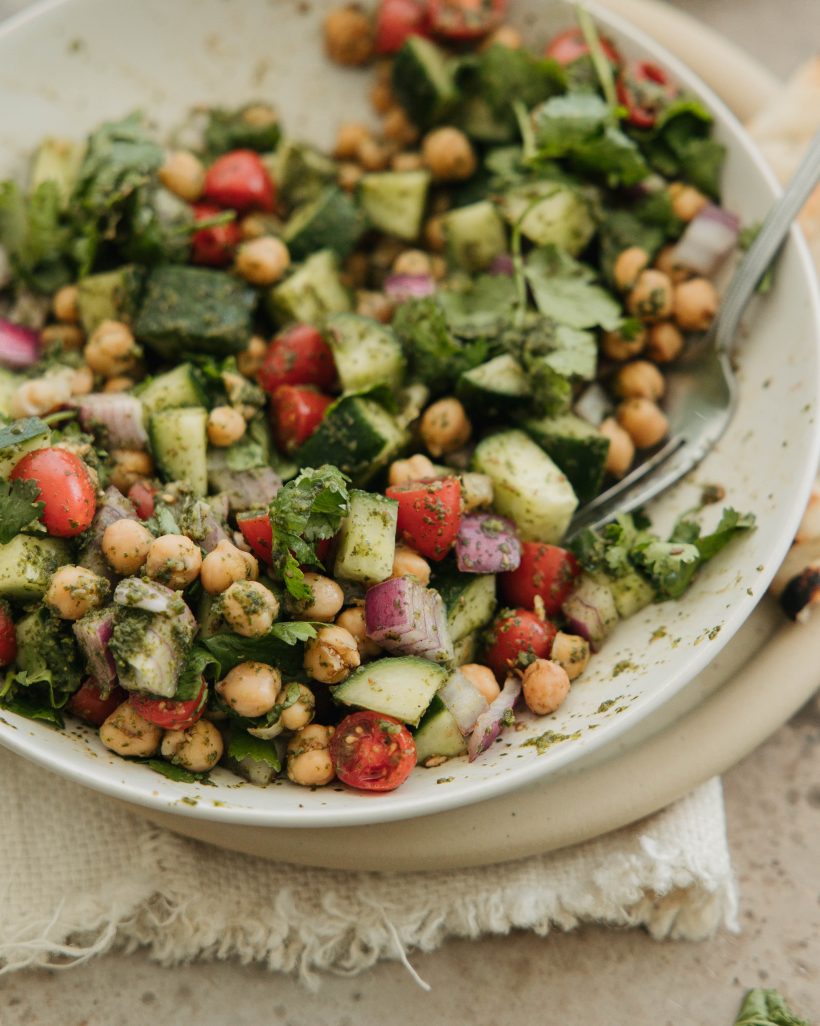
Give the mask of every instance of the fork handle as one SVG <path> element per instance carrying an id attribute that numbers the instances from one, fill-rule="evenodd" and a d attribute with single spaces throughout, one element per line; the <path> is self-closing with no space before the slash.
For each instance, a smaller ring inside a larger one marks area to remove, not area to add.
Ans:
<path id="1" fill-rule="evenodd" d="M 795 173 L 780 197 L 770 209 L 759 231 L 734 275 L 725 293 L 715 327 L 715 339 L 719 348 L 730 350 L 742 313 L 753 294 L 759 281 L 775 256 L 787 235 L 793 222 L 820 179 L 820 130 L 813 138 Z"/>

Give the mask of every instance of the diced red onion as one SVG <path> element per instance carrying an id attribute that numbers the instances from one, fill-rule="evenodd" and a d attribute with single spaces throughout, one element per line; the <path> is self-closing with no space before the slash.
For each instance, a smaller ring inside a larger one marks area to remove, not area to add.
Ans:
<path id="1" fill-rule="evenodd" d="M 602 386 L 597 383 L 593 383 L 586 388 L 574 404 L 574 412 L 597 428 L 611 412 L 613 407 L 611 399 Z"/>
<path id="2" fill-rule="evenodd" d="M 713 204 L 707 204 L 688 225 L 672 251 L 672 262 L 704 276 L 711 276 L 737 244 L 740 228 L 740 222 L 737 216 Z"/>
<path id="3" fill-rule="evenodd" d="M 458 569 L 463 572 L 485 574 L 511 571 L 518 568 L 521 558 L 521 546 L 516 534 L 515 525 L 509 520 L 492 513 L 471 513 L 462 518 L 455 544 L 455 549 Z"/>
<path id="4" fill-rule="evenodd" d="M 511 254 L 504 253 L 495 257 L 489 266 L 488 273 L 495 276 L 504 276 L 513 277 L 515 269 L 514 260 Z"/>
<path id="5" fill-rule="evenodd" d="M 413 578 L 405 577 L 391 579 L 369 588 L 365 598 L 366 634 L 388 651 L 398 654 L 417 655 L 440 663 L 453 658 L 454 650 L 447 623 L 446 610 L 438 592 L 426 588 Z"/>
<path id="6" fill-rule="evenodd" d="M 472 732 L 480 716 L 488 710 L 489 704 L 485 698 L 460 670 L 456 670 L 446 683 L 438 692 L 438 696 L 447 707 L 454 718 L 462 734 L 466 736 Z"/>
<path id="7" fill-rule="evenodd" d="M 128 690 L 171 698 L 176 693 L 179 677 L 184 667 L 188 651 L 197 629 L 197 621 L 183 600 L 170 591 L 171 598 L 165 615 L 155 613 L 141 635 L 140 644 L 116 649 L 119 680 L 121 685 Z M 128 618 L 128 611 L 117 615 L 114 637 L 115 643 L 120 623 L 119 615 Z M 127 601 L 123 605 L 124 609 L 147 608 Z M 138 579 L 130 578 L 120 584 L 114 594 L 115 601 L 122 586 Z M 141 581 L 168 592 L 163 586 Z"/>
<path id="8" fill-rule="evenodd" d="M 474 729 L 468 740 L 468 754 L 470 762 L 474 761 L 480 754 L 489 748 L 501 732 L 503 719 L 508 710 L 512 710 L 522 690 L 521 680 L 515 675 L 508 676 L 500 693 L 488 707 L 486 711 L 479 716 Z"/>
<path id="9" fill-rule="evenodd" d="M 78 409 L 80 422 L 84 430 L 93 433 L 101 432 L 108 447 L 136 450 L 147 448 L 148 438 L 145 430 L 142 404 L 138 398 L 124 393 L 93 393 L 76 399 L 72 404 Z"/>
<path id="10" fill-rule="evenodd" d="M 102 698 L 106 698 L 117 681 L 117 672 L 113 657 L 108 647 L 114 628 L 114 616 L 112 607 L 94 611 L 74 622 L 73 631 L 76 639 L 85 657 L 88 671 L 98 685 Z"/>
<path id="11" fill-rule="evenodd" d="M 79 565 L 89 569 L 113 583 L 117 576 L 109 565 L 102 552 L 102 538 L 106 528 L 116 521 L 123 518 L 136 518 L 135 506 L 115 486 L 109 486 L 105 491 L 103 499 L 98 505 L 86 542 L 79 559 Z"/>
<path id="12" fill-rule="evenodd" d="M 281 487 L 282 481 L 272 468 L 263 466 L 241 471 L 232 470 L 228 463 L 227 450 L 210 450 L 208 458 L 208 486 L 213 493 L 225 493 L 231 512 L 235 513 L 264 508 L 271 502 Z"/>
<path id="13" fill-rule="evenodd" d="M 422 643 L 417 654 L 436 662 L 450 662 L 454 657 L 454 647 L 450 634 L 446 608 L 442 599 L 438 592 L 433 589 L 424 589 L 423 601 L 427 626 L 427 641 Z"/>
<path id="14" fill-rule="evenodd" d="M 562 606 L 562 610 L 567 620 L 570 630 L 588 640 L 593 651 L 598 651 L 604 640 L 614 628 L 618 620 L 618 615 L 612 591 L 606 583 L 587 574 L 582 574 L 571 593 Z"/>
<path id="15" fill-rule="evenodd" d="M 130 608 L 135 608 L 158 614 L 164 614 L 175 612 L 177 603 L 175 592 L 163 585 L 156 582 L 134 577 L 130 577 L 122 580 L 117 586 L 113 595 L 114 603 Z"/>
<path id="16" fill-rule="evenodd" d="M 384 291 L 387 296 L 394 301 L 401 302 L 409 299 L 424 298 L 434 294 L 436 290 L 436 283 L 433 277 L 428 274 L 413 275 L 405 274 L 395 274 L 388 277 L 384 284 Z"/>
<path id="17" fill-rule="evenodd" d="M 0 365 L 12 369 L 19 369 L 26 368 L 36 363 L 40 355 L 41 346 L 39 333 L 31 329 L 4 319 L 0 319 Z"/>

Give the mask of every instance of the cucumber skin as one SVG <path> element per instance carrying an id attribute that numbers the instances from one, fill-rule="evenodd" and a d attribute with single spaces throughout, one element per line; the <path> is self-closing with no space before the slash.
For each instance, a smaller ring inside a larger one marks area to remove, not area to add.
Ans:
<path id="1" fill-rule="evenodd" d="M 357 670 L 341 684 L 331 687 L 332 698 L 341 704 L 369 710 L 397 718 L 412 726 L 417 726 L 437 691 L 446 681 L 450 671 L 428 660 L 413 656 L 384 657 L 366 664 Z"/>
<path id="2" fill-rule="evenodd" d="M 21 601 L 31 601 L 41 598 L 48 588 L 53 574 L 58 567 L 69 562 L 71 558 L 69 544 L 61 539 L 33 537 L 20 534 L 5 545 L 0 545 L 0 597 Z"/>
<path id="3" fill-rule="evenodd" d="M 467 750 L 467 741 L 460 732 L 453 716 L 438 696 L 434 696 L 426 713 L 414 734 L 418 764 L 424 764 L 428 759 L 450 758 L 465 754 Z"/>
<path id="4" fill-rule="evenodd" d="M 603 480 L 609 445 L 609 441 L 579 417 L 571 413 L 553 418 L 531 419 L 523 422 L 522 427 L 545 451 L 567 476 L 580 502 L 585 503 L 598 495 Z"/>
<path id="5" fill-rule="evenodd" d="M 367 224 L 362 214 L 346 193 L 336 187 L 331 187 L 323 192 L 313 201 L 297 209 L 285 227 L 283 238 L 293 259 L 298 261 L 306 258 L 318 250 L 330 249 L 342 260 L 350 253 L 365 230 Z"/>
<path id="6" fill-rule="evenodd" d="M 152 450 L 159 468 L 169 480 L 181 480 L 189 483 L 194 495 L 204 498 L 208 489 L 207 466 L 207 410 L 199 407 L 181 407 L 158 411 L 149 420 L 148 431 Z"/>

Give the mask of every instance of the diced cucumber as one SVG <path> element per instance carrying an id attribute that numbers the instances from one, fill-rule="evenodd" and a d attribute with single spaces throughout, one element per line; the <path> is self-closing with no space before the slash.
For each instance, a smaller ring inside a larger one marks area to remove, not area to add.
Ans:
<path id="1" fill-rule="evenodd" d="M 17 463 L 27 452 L 46 447 L 50 444 L 51 432 L 47 424 L 37 417 L 30 417 L 13 421 L 6 425 L 0 426 L 0 478 L 6 478 Z"/>
<path id="2" fill-rule="evenodd" d="M 365 218 L 347 194 L 333 185 L 313 200 L 297 209 L 288 221 L 284 229 L 283 238 L 293 259 L 301 260 L 322 249 L 329 249 L 342 259 L 350 253 L 365 230 Z"/>
<path id="3" fill-rule="evenodd" d="M 183 407 L 160 410 L 151 416 L 149 422 L 149 436 L 157 467 L 167 480 L 188 481 L 195 496 L 206 496 L 208 486 L 207 463 L 207 411 L 201 407 Z"/>
<path id="4" fill-rule="evenodd" d="M 452 67 L 443 51 L 429 41 L 419 36 L 410 36 L 396 55 L 392 70 L 391 89 L 399 103 L 414 122 L 422 127 L 427 127 L 444 117 L 458 97 Z"/>
<path id="5" fill-rule="evenodd" d="M 314 200 L 327 185 L 332 185 L 336 179 L 337 167 L 334 161 L 309 145 L 289 139 L 284 139 L 280 144 L 272 161 L 272 176 L 277 184 L 277 194 L 289 209 Z"/>
<path id="6" fill-rule="evenodd" d="M 321 320 L 329 314 L 351 310 L 350 294 L 340 280 L 336 255 L 328 249 L 315 253 L 297 267 L 291 275 L 282 282 L 271 288 L 267 296 L 267 306 L 272 317 L 280 324 L 286 324 L 293 321 L 314 322 Z"/>
<path id="7" fill-rule="evenodd" d="M 404 369 L 404 358 L 401 346 L 390 328 L 370 318 L 350 313 L 332 315 L 327 321 L 328 341 L 332 350 L 340 382 L 345 392 L 357 391 L 381 384 L 396 388 L 400 385 Z"/>
<path id="8" fill-rule="evenodd" d="M 470 663 L 475 662 L 478 655 L 481 643 L 480 636 L 480 632 L 474 631 L 454 643 L 454 662 L 455 666 L 461 666 Z"/>
<path id="9" fill-rule="evenodd" d="M 413 656 L 389 657 L 373 661 L 362 666 L 342 683 L 330 689 L 335 701 L 345 705 L 370 710 L 394 717 L 413 726 L 417 725 L 436 692 L 445 682 L 449 674 L 447 669 L 428 660 Z"/>
<path id="10" fill-rule="evenodd" d="M 373 227 L 386 233 L 408 241 L 416 239 L 420 233 L 430 181 L 430 174 L 424 170 L 398 172 L 377 172 L 364 175 L 360 181 L 358 195 L 364 211 Z"/>
<path id="11" fill-rule="evenodd" d="M 440 594 L 446 606 L 450 635 L 455 643 L 489 623 L 496 609 L 496 575 L 463 574 L 453 570 L 435 575 L 432 585 Z"/>
<path id="12" fill-rule="evenodd" d="M 435 694 L 423 719 L 414 734 L 417 758 L 417 763 L 422 765 L 430 759 L 450 758 L 465 754 L 467 750 L 467 741 L 461 733 L 454 717 L 442 700 Z"/>
<path id="13" fill-rule="evenodd" d="M 30 175 L 29 188 L 32 193 L 44 181 L 51 181 L 56 184 L 62 207 L 66 206 L 71 196 L 85 152 L 84 144 L 68 139 L 46 137 L 40 144 L 33 158 Z"/>
<path id="14" fill-rule="evenodd" d="M 510 354 L 502 354 L 462 374 L 457 382 L 456 393 L 465 404 L 484 413 L 502 412 L 520 408 L 522 401 L 531 394 L 528 378 L 520 364 Z"/>
<path id="15" fill-rule="evenodd" d="M 90 335 L 103 320 L 119 320 L 130 324 L 138 308 L 145 275 L 143 268 L 130 265 L 126 265 L 116 270 L 88 276 L 82 279 L 78 286 L 78 304 L 82 326 L 86 334 Z"/>
<path id="16" fill-rule="evenodd" d="M 597 229 L 589 203 L 577 189 L 562 183 L 547 181 L 541 181 L 515 187 L 506 193 L 501 201 L 501 209 L 510 225 L 520 224 L 521 233 L 538 246 L 553 244 L 576 256 L 586 247 Z"/>
<path id="17" fill-rule="evenodd" d="M 372 584 L 385 580 L 391 576 L 395 550 L 398 503 L 379 494 L 352 489 L 349 496 L 350 502 L 348 515 L 342 520 L 338 536 L 334 569 L 335 577 Z"/>
<path id="18" fill-rule="evenodd" d="M 58 567 L 69 562 L 71 558 L 68 543 L 60 539 L 28 536 L 20 534 L 6 544 L 0 546 L 0 597 L 21 601 L 29 601 L 41 598 L 48 588 L 52 575 Z"/>
<path id="19" fill-rule="evenodd" d="M 605 582 L 612 593 L 618 615 L 622 618 L 627 618 L 639 612 L 655 600 L 655 591 L 650 582 L 637 571 L 633 569 L 622 576 L 616 577 L 606 576 Z"/>
<path id="20" fill-rule="evenodd" d="M 442 216 L 441 222 L 446 242 L 448 258 L 453 264 L 470 272 L 475 272 L 487 269 L 496 257 L 507 250 L 507 235 L 504 223 L 494 204 L 486 200 L 450 210 Z"/>
<path id="21" fill-rule="evenodd" d="M 483 439 L 476 448 L 473 458 L 474 469 L 492 478 L 494 493 L 494 506 L 497 512 L 512 519 L 516 524 L 522 539 L 555 543 L 560 542 L 579 502 L 567 478 L 545 452 L 522 431 L 508 430 Z"/>
<path id="22" fill-rule="evenodd" d="M 569 413 L 550 418 L 528 419 L 522 425 L 526 432 L 546 451 L 568 478 L 580 502 L 587 502 L 596 496 L 600 489 L 610 442 L 585 420 L 573 414 Z"/>
<path id="23" fill-rule="evenodd" d="M 165 373 L 156 376 L 138 388 L 136 393 L 142 402 L 145 412 L 149 415 L 161 410 L 187 406 L 205 406 L 207 399 L 198 371 L 191 363 L 182 363 Z"/>

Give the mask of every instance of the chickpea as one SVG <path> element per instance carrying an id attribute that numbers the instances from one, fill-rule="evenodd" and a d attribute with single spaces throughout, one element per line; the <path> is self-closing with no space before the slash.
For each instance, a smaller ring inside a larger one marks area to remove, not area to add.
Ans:
<path id="1" fill-rule="evenodd" d="M 396 101 L 392 93 L 390 79 L 377 79 L 370 91 L 370 97 L 371 105 L 377 114 L 384 115 L 388 113 L 392 108 L 396 106 Z"/>
<path id="2" fill-rule="evenodd" d="M 403 545 L 396 545 L 391 575 L 392 578 L 411 576 L 424 586 L 429 585 L 431 574 L 431 568 L 429 563 L 421 556 L 411 548 Z"/>
<path id="3" fill-rule="evenodd" d="M 320 621 L 328 623 L 332 622 L 344 604 L 344 594 L 340 585 L 330 578 L 320 574 L 308 571 L 304 575 L 304 583 L 311 589 L 311 598 L 307 600 L 290 600 L 290 607 L 308 620 Z"/>
<path id="4" fill-rule="evenodd" d="M 386 324 L 392 320 L 394 309 L 394 304 L 387 296 L 380 292 L 362 290 L 358 290 L 356 294 L 356 313 L 362 316 L 368 317 Z"/>
<path id="5" fill-rule="evenodd" d="M 177 150 L 168 154 L 158 173 L 159 180 L 169 192 L 190 203 L 196 202 L 203 193 L 205 181 L 205 169 L 201 161 L 193 153 L 183 150 Z"/>
<path id="6" fill-rule="evenodd" d="M 201 564 L 200 579 L 203 588 L 210 594 L 219 594 L 227 590 L 233 583 L 258 577 L 258 561 L 250 554 L 239 549 L 229 539 L 223 539 L 206 555 Z"/>
<path id="7" fill-rule="evenodd" d="M 55 317 L 60 321 L 74 324 L 80 321 L 80 313 L 78 301 L 79 291 L 77 285 L 66 285 L 59 289 L 55 294 L 52 301 L 52 307 Z"/>
<path id="8" fill-rule="evenodd" d="M 355 638 L 348 630 L 332 625 L 320 629 L 315 637 L 306 643 L 303 663 L 304 668 L 313 679 L 323 683 L 332 684 L 339 683 L 348 677 L 351 671 L 360 665 L 361 660 Z"/>
<path id="9" fill-rule="evenodd" d="M 334 155 L 338 160 L 347 161 L 353 161 L 357 158 L 359 145 L 366 139 L 371 138 L 371 131 L 366 125 L 360 122 L 345 122 L 340 125 L 337 132 Z"/>
<path id="10" fill-rule="evenodd" d="M 72 323 L 51 324 L 41 331 L 41 340 L 44 346 L 49 347 L 59 345 L 66 351 L 76 351 L 83 347 L 85 336 L 80 326 Z"/>
<path id="11" fill-rule="evenodd" d="M 704 278 L 693 278 L 676 286 L 674 296 L 674 316 L 680 328 L 686 331 L 704 331 L 709 327 L 717 311 L 719 303 L 717 293 L 711 282 Z"/>
<path id="12" fill-rule="evenodd" d="M 467 179 L 474 174 L 477 164 L 476 156 L 466 135 L 455 127 L 442 127 L 432 131 L 425 136 L 422 145 L 422 152 L 425 163 L 435 178 L 444 181 L 455 181 Z"/>
<path id="13" fill-rule="evenodd" d="M 279 119 L 277 111 L 269 105 L 264 103 L 255 103 L 249 105 L 242 111 L 241 118 L 244 123 L 250 126 L 262 128 L 276 124 Z"/>
<path id="14" fill-rule="evenodd" d="M 366 63 L 374 56 L 375 40 L 374 26 L 369 16 L 356 5 L 349 4 L 330 11 L 324 21 L 324 38 L 326 51 L 331 60 L 346 66 L 358 66 Z"/>
<path id="15" fill-rule="evenodd" d="M 424 251 L 417 249 L 409 249 L 398 255 L 393 265 L 393 273 L 399 275 L 419 276 L 431 274 L 431 264 L 430 257 Z"/>
<path id="16" fill-rule="evenodd" d="M 382 130 L 384 137 L 402 147 L 409 146 L 417 141 L 419 134 L 418 129 L 409 119 L 402 107 L 396 106 L 386 112 L 382 126 Z"/>
<path id="17" fill-rule="evenodd" d="M 420 423 L 420 434 L 429 452 L 436 457 L 453 452 L 466 444 L 472 434 L 472 426 L 460 401 L 453 397 L 446 397 L 433 403 L 425 410 Z"/>
<path id="18" fill-rule="evenodd" d="M 101 542 L 102 552 L 108 563 L 118 574 L 127 575 L 134 574 L 146 561 L 149 549 L 154 539 L 151 533 L 141 524 L 131 518 L 122 518 L 112 523 L 105 529 Z"/>
<path id="19" fill-rule="evenodd" d="M 208 441 L 215 447 L 227 447 L 232 445 L 244 436 L 247 424 L 244 418 L 237 410 L 230 406 L 217 406 L 208 415 L 207 426 Z"/>
<path id="20" fill-rule="evenodd" d="M 654 402 L 645 398 L 631 398 L 621 403 L 617 409 L 616 416 L 619 424 L 627 432 L 638 449 L 650 448 L 662 440 L 668 433 L 668 419 Z"/>
<path id="21" fill-rule="evenodd" d="M 44 598 L 46 603 L 59 618 L 69 620 L 77 620 L 92 610 L 100 607 L 106 599 L 110 588 L 106 580 L 84 567 L 73 565 L 64 565 L 57 569 L 52 577 Z"/>
<path id="22" fill-rule="evenodd" d="M 426 221 L 423 232 L 424 240 L 429 249 L 437 253 L 441 253 L 445 249 L 446 243 L 446 238 L 444 233 L 442 216 L 438 215 L 430 218 Z"/>
<path id="23" fill-rule="evenodd" d="M 387 169 L 392 155 L 391 148 L 371 138 L 363 141 L 360 145 L 357 152 L 357 158 L 364 171 L 375 172 Z"/>
<path id="24" fill-rule="evenodd" d="M 409 458 L 395 461 L 390 465 L 388 477 L 390 486 L 399 486 L 418 481 L 436 477 L 435 467 L 428 457 L 421 454 L 415 454 Z"/>
<path id="25" fill-rule="evenodd" d="M 206 772 L 214 767 L 219 761 L 223 753 L 224 746 L 221 733 L 214 723 L 205 719 L 201 719 L 185 730 L 167 730 L 161 742 L 161 755 L 173 764 L 181 766 L 193 772 Z"/>
<path id="26" fill-rule="evenodd" d="M 550 654 L 550 658 L 565 670 L 570 681 L 576 679 L 587 667 L 590 657 L 590 646 L 588 641 L 581 636 L 569 634 L 559 631 L 554 639 Z"/>
<path id="27" fill-rule="evenodd" d="M 423 166 L 423 159 L 420 153 L 416 152 L 401 152 L 394 155 L 391 159 L 390 166 L 392 171 L 401 172 L 422 170 Z"/>
<path id="28" fill-rule="evenodd" d="M 167 534 L 155 539 L 150 545 L 146 562 L 146 571 L 148 576 L 173 589 L 183 589 L 198 577 L 202 564 L 202 557 L 199 547 L 186 536 Z"/>
<path id="29" fill-rule="evenodd" d="M 37 378 L 25 381 L 16 389 L 11 401 L 11 413 L 14 418 L 43 415 L 58 409 L 70 401 L 71 393 L 69 379 L 62 377 Z"/>
<path id="30" fill-rule="evenodd" d="M 564 668 L 553 660 L 539 658 L 533 661 L 526 669 L 522 678 L 522 685 L 524 700 L 529 709 L 538 715 L 545 715 L 555 712 L 567 697 L 570 689 L 569 676 Z"/>
<path id="31" fill-rule="evenodd" d="M 618 329 L 603 333 L 601 347 L 604 354 L 610 359 L 618 361 L 624 361 L 638 355 L 645 347 L 647 335 L 646 330 L 642 327 L 636 332 L 625 333 Z"/>
<path id="32" fill-rule="evenodd" d="M 246 718 L 254 718 L 265 715 L 273 709 L 277 702 L 282 686 L 281 674 L 278 669 L 259 661 L 249 661 L 236 665 L 216 686 L 216 691 L 230 708 L 239 716 Z"/>
<path id="33" fill-rule="evenodd" d="M 678 182 L 670 183 L 668 191 L 672 204 L 672 208 L 675 216 L 686 222 L 692 221 L 708 203 L 707 197 L 693 186 Z"/>
<path id="34" fill-rule="evenodd" d="M 105 382 L 102 391 L 108 394 L 125 392 L 130 390 L 135 386 L 136 382 L 132 377 L 123 375 L 110 378 Z"/>
<path id="35" fill-rule="evenodd" d="M 650 329 L 646 349 L 646 355 L 656 363 L 666 363 L 674 361 L 680 354 L 684 345 L 683 333 L 671 322 L 663 321 L 653 325 Z"/>
<path id="36" fill-rule="evenodd" d="M 490 704 L 499 694 L 501 689 L 492 670 L 483 664 L 473 663 L 463 665 L 458 669 L 482 695 Z"/>
<path id="37" fill-rule="evenodd" d="M 87 363 L 95 372 L 107 377 L 113 377 L 133 370 L 139 353 L 131 330 L 125 323 L 111 320 L 104 320 L 95 329 L 85 347 L 84 354 Z"/>
<path id="38" fill-rule="evenodd" d="M 87 395 L 93 390 L 94 382 L 94 377 L 90 368 L 86 366 L 81 366 L 72 373 L 69 379 L 69 385 L 72 396 Z"/>
<path id="39" fill-rule="evenodd" d="M 329 752 L 329 744 L 335 728 L 316 724 L 311 724 L 298 731 L 289 741 L 287 753 L 287 773 L 290 781 L 303 786 L 318 786 L 326 784 L 334 779 L 335 771 Z"/>
<path id="40" fill-rule="evenodd" d="M 644 360 L 638 360 L 626 364 L 619 369 L 615 377 L 614 387 L 617 395 L 622 398 L 629 398 L 642 397 L 657 401 L 665 394 L 665 381 L 662 374 L 654 364 Z"/>
<path id="41" fill-rule="evenodd" d="M 670 244 L 661 249 L 657 255 L 654 262 L 654 267 L 667 275 L 674 284 L 678 284 L 691 276 L 691 272 L 685 267 L 677 263 L 676 254 L 676 245 Z"/>
<path id="42" fill-rule="evenodd" d="M 267 352 L 267 343 L 259 336 L 252 336 L 246 348 L 237 355 L 237 367 L 241 374 L 248 378 L 255 379 L 257 372 L 261 367 Z"/>
<path id="43" fill-rule="evenodd" d="M 268 588 L 256 581 L 240 580 L 233 583 L 223 592 L 219 608 L 221 613 L 233 631 L 245 637 L 261 637 L 269 631 L 279 612 L 279 600 Z"/>
<path id="44" fill-rule="evenodd" d="M 144 719 L 134 708 L 130 701 L 125 701 L 108 716 L 100 727 L 99 734 L 100 740 L 105 747 L 121 756 L 147 757 L 155 754 L 159 747 L 163 733 L 160 727 Z"/>
<path id="45" fill-rule="evenodd" d="M 364 173 L 364 169 L 356 163 L 350 163 L 346 162 L 339 165 L 337 171 L 337 183 L 340 188 L 347 192 L 353 192 L 358 185 Z"/>
<path id="46" fill-rule="evenodd" d="M 360 606 L 353 606 L 344 610 L 336 617 L 335 624 L 349 632 L 355 638 L 360 657 L 364 660 L 377 657 L 383 651 L 378 644 L 367 636 L 365 610 Z"/>
<path id="47" fill-rule="evenodd" d="M 278 282 L 284 275 L 290 264 L 290 255 L 286 245 L 279 239 L 274 236 L 265 236 L 244 242 L 240 245 L 234 265 L 238 274 L 251 284 L 259 286 L 266 286 Z"/>
<path id="48" fill-rule="evenodd" d="M 510 25 L 500 25 L 493 33 L 491 33 L 479 48 L 480 52 L 494 45 L 504 46 L 509 49 L 521 49 L 523 45 L 523 41 L 521 35 L 517 29 Z"/>
<path id="49" fill-rule="evenodd" d="M 283 709 L 280 716 L 280 721 L 285 730 L 297 731 L 310 724 L 315 712 L 315 698 L 310 688 L 303 684 L 298 683 L 299 696 L 294 703 Z"/>
<path id="50" fill-rule="evenodd" d="M 154 470 L 154 462 L 148 453 L 141 450 L 113 449 L 111 453 L 111 465 L 109 477 L 112 484 L 125 494 L 136 481 L 151 476 Z"/>
<path id="51" fill-rule="evenodd" d="M 649 254 L 642 247 L 633 246 L 621 251 L 616 258 L 613 269 L 613 274 L 616 286 L 620 291 L 625 292 L 633 288 L 639 276 L 647 267 L 649 263 Z"/>
<path id="52" fill-rule="evenodd" d="M 631 314 L 648 323 L 652 323 L 669 317 L 672 311 L 673 289 L 671 280 L 664 273 L 654 269 L 650 269 L 642 271 L 627 298 L 627 306 Z"/>
<path id="53" fill-rule="evenodd" d="M 446 261 L 441 255 L 432 255 L 430 259 L 431 265 L 431 272 L 435 281 L 441 281 L 447 276 L 448 270 L 448 266 Z"/>
<path id="54" fill-rule="evenodd" d="M 608 417 L 599 425 L 599 433 L 610 441 L 605 464 L 605 472 L 618 479 L 624 477 L 633 464 L 635 456 L 635 445 L 630 435 L 620 425 L 614 417 Z"/>
<path id="55" fill-rule="evenodd" d="M 281 229 L 281 222 L 273 215 L 256 212 L 247 215 L 239 221 L 239 233 L 242 240 L 249 241 L 275 234 Z"/>

